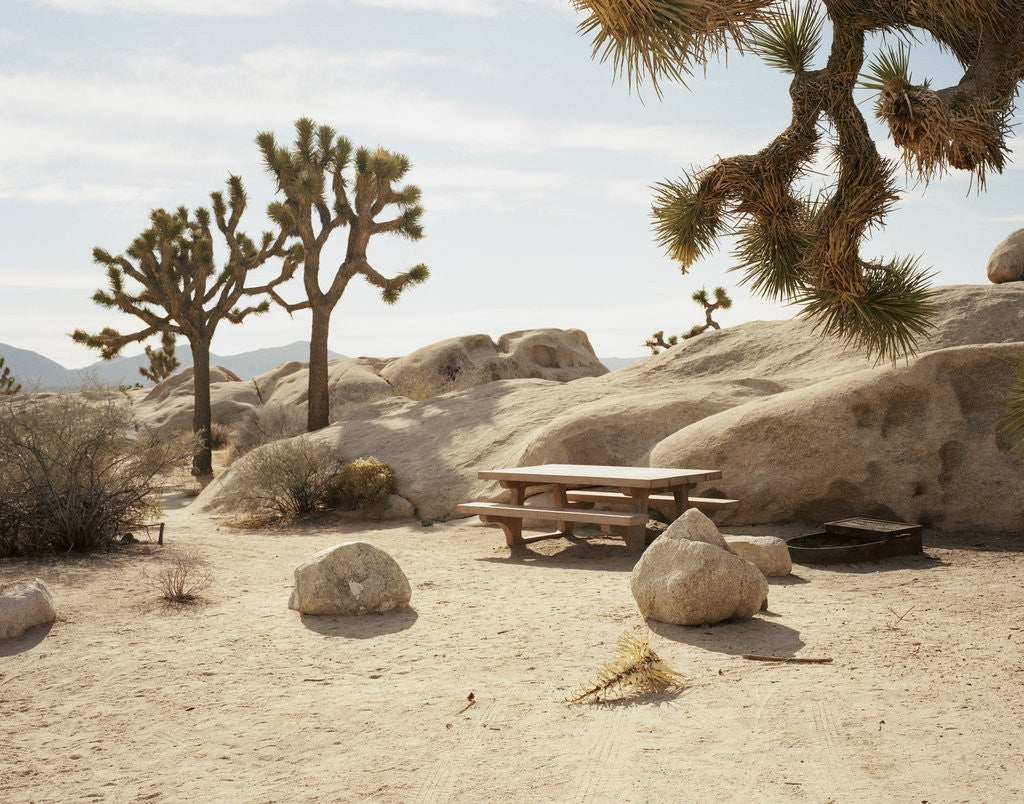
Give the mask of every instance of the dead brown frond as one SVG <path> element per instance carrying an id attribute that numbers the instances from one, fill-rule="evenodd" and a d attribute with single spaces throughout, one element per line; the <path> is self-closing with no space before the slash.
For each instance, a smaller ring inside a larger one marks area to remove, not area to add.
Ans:
<path id="1" fill-rule="evenodd" d="M 683 686 L 686 680 L 684 676 L 667 665 L 650 647 L 647 639 L 641 640 L 627 633 L 619 637 L 616 656 L 600 669 L 595 683 L 579 692 L 567 702 L 574 703 L 590 700 L 600 700 L 611 691 L 620 696 L 630 694 L 648 694 L 662 692 Z"/>

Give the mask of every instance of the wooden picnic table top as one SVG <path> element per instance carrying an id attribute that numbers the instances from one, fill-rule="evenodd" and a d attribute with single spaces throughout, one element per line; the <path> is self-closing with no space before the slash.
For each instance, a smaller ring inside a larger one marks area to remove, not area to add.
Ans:
<path id="1" fill-rule="evenodd" d="M 503 468 L 480 471 L 478 477 L 482 479 L 516 481 L 539 484 L 582 485 L 607 485 L 631 488 L 656 489 L 695 484 L 702 481 L 719 479 L 723 476 L 719 470 L 561 464 L 547 464 L 545 465 Z"/>

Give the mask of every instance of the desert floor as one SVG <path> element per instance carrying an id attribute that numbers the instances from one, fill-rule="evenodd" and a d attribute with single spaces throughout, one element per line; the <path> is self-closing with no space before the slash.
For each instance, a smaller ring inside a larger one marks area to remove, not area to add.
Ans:
<path id="1" fill-rule="evenodd" d="M 796 568 L 794 576 L 771 582 L 770 611 L 755 620 L 694 629 L 651 624 L 651 646 L 691 681 L 681 693 L 600 704 L 567 705 L 564 699 L 594 677 L 622 632 L 645 633 L 628 588 L 630 561 L 621 542 L 604 538 L 539 543 L 511 558 L 498 530 L 464 522 L 426 527 L 410 523 L 321 522 L 277 531 L 243 532 L 180 508 L 168 514 L 167 546 L 142 545 L 121 554 L 46 562 L 0 561 L 0 582 L 36 575 L 48 582 L 57 600 L 58 622 L 0 646 L 0 801 L 162 800 L 221 801 L 839 801 L 1007 801 L 1024 799 L 1023 610 L 1024 543 L 996 539 L 926 535 L 926 557 L 828 569 Z M 390 551 L 413 585 L 412 611 L 359 618 L 303 618 L 287 608 L 293 568 L 320 547 L 362 538 Z M 150 579 L 174 548 L 196 549 L 209 560 L 215 579 L 204 603 L 182 608 L 161 603 Z M 774 665 L 742 659 L 744 653 L 832 657 L 831 665 Z"/>

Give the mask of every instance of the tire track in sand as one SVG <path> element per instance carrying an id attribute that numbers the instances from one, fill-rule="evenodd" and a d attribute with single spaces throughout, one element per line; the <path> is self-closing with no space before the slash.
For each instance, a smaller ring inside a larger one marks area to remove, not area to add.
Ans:
<path id="1" fill-rule="evenodd" d="M 410 800 L 416 804 L 433 804 L 437 802 L 449 802 L 452 798 L 457 778 L 463 766 L 472 764 L 472 757 L 488 750 L 488 746 L 495 738 L 496 732 L 485 726 L 500 716 L 499 701 L 495 700 L 484 706 L 470 722 L 460 724 L 458 728 L 464 733 L 454 744 L 444 750 Z"/>
<path id="2" fill-rule="evenodd" d="M 610 792 L 621 788 L 617 784 L 621 779 L 622 771 L 635 743 L 634 739 L 638 714 L 632 707 L 618 706 L 601 712 L 589 732 L 595 736 L 584 746 L 584 758 L 578 770 L 570 797 L 571 801 L 586 804 L 601 801 L 621 801 L 621 793 L 612 796 Z"/>

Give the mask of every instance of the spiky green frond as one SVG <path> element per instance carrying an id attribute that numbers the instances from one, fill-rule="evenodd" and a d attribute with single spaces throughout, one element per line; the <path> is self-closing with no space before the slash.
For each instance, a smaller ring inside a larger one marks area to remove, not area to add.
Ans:
<path id="1" fill-rule="evenodd" d="M 1018 448 L 1024 449 L 1024 361 L 1022 361 L 1015 373 L 1010 385 L 1006 400 L 1006 418 L 1005 429 L 1015 441 Z"/>
<path id="2" fill-rule="evenodd" d="M 390 306 L 396 304 L 400 297 L 400 289 L 389 287 L 382 290 L 381 297 L 384 303 Z"/>
<path id="3" fill-rule="evenodd" d="M 656 242 L 666 250 L 671 258 L 680 262 L 683 267 L 688 267 L 711 250 L 715 243 L 721 223 L 718 206 L 706 202 L 699 192 L 695 176 L 687 174 L 680 180 L 659 182 L 653 187 L 656 192 L 652 208 Z"/>
<path id="4" fill-rule="evenodd" d="M 426 281 L 430 275 L 430 270 L 426 264 L 420 263 L 410 269 L 407 273 L 410 283 L 415 284 L 420 284 Z"/>
<path id="5" fill-rule="evenodd" d="M 714 289 L 715 305 L 720 309 L 730 309 L 732 305 L 732 301 L 724 287 L 719 286 Z"/>
<path id="6" fill-rule="evenodd" d="M 753 51 L 772 67 L 794 74 L 808 70 L 821 42 L 824 19 L 815 0 L 809 0 L 805 3 L 799 0 L 772 13 L 763 25 L 751 30 L 750 39 Z"/>
<path id="7" fill-rule="evenodd" d="M 929 286 L 932 274 L 920 268 L 915 258 L 904 258 L 882 265 L 865 266 L 865 293 L 859 297 L 842 296 L 834 292 L 808 288 L 797 299 L 802 306 L 801 315 L 814 323 L 815 329 L 825 335 L 838 338 L 882 361 L 892 361 L 915 354 L 918 341 L 933 329 L 932 320 L 936 312 L 934 292 Z"/>
<path id="8" fill-rule="evenodd" d="M 912 83 L 911 76 L 909 70 L 910 48 L 906 42 L 900 41 L 895 48 L 890 45 L 882 48 L 868 63 L 867 67 L 860 77 L 859 84 L 862 88 L 876 92 L 880 91 L 892 80 L 899 77 L 908 83 Z"/>
<path id="9" fill-rule="evenodd" d="M 809 238 L 806 233 L 798 229 L 778 231 L 768 229 L 754 222 L 748 222 L 737 227 L 737 241 L 733 253 L 738 263 L 731 269 L 743 272 L 741 282 L 748 285 L 756 293 L 775 301 L 783 301 L 791 299 L 803 289 L 805 272 L 802 267 L 803 258 L 809 244 Z"/>

